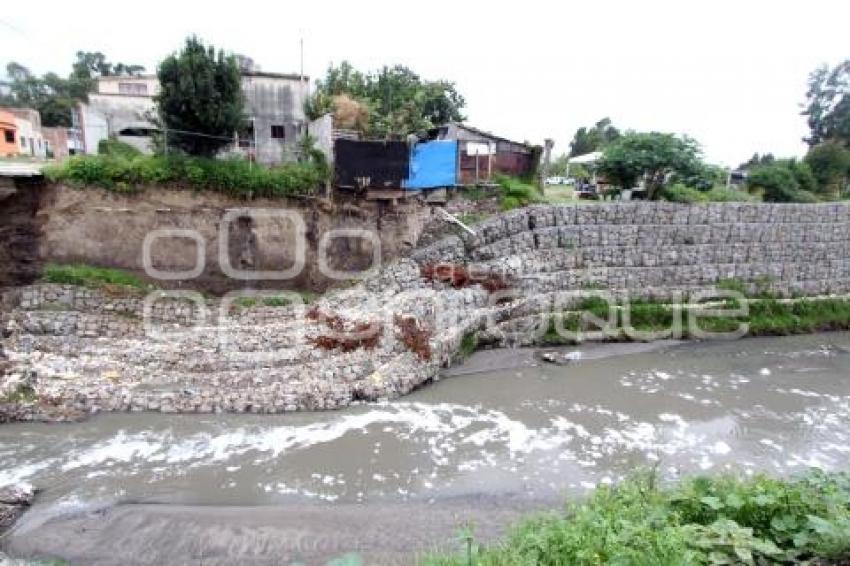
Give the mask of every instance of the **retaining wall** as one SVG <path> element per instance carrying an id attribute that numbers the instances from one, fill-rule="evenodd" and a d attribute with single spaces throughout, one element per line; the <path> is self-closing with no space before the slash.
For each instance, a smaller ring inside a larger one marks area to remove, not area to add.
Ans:
<path id="1" fill-rule="evenodd" d="M 850 203 L 812 204 L 768 204 L 722 203 L 702 205 L 683 205 L 668 203 L 619 203 L 581 206 L 543 206 L 519 209 L 472 226 L 477 236 L 465 235 L 445 239 L 412 255 L 419 264 L 443 262 L 479 264 L 486 269 L 500 270 L 516 278 L 523 291 L 540 292 L 597 287 L 614 290 L 681 289 L 710 286 L 724 279 L 756 282 L 786 294 L 816 294 L 850 291 Z"/>

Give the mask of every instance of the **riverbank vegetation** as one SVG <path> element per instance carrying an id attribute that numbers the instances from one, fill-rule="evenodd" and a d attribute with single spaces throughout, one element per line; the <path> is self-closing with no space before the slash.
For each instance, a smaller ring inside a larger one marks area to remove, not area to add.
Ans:
<path id="1" fill-rule="evenodd" d="M 245 198 L 272 198 L 304 195 L 312 193 L 327 180 L 329 172 L 326 164 L 313 161 L 304 163 L 291 163 L 273 167 L 259 166 L 241 158 L 221 159 L 194 157 L 183 155 L 136 155 L 113 152 L 101 155 L 72 156 L 61 164 L 45 168 L 44 173 L 52 181 L 78 187 L 98 187 L 111 191 L 125 193 L 135 192 L 147 186 L 164 186 L 222 193 L 229 196 Z"/>
<path id="2" fill-rule="evenodd" d="M 682 338 L 699 338 L 694 332 L 731 333 L 745 324 L 747 336 L 779 336 L 841 330 L 850 330 L 850 300 L 838 297 L 783 299 L 764 293 L 747 299 L 746 315 L 735 312 L 742 306 L 738 300 L 725 299 L 712 309 L 729 309 L 729 314 L 717 315 L 700 314 L 697 323 L 698 329 L 689 328 L 687 322 L 688 312 L 683 313 L 674 305 L 662 300 L 630 300 L 627 310 L 622 304 L 613 304 L 601 298 L 591 297 L 582 300 L 568 311 L 549 315 L 547 329 L 541 340 L 544 345 L 574 344 L 574 336 L 563 336 L 559 328 L 576 335 L 592 332 L 597 335 L 601 330 L 609 340 L 630 340 L 632 335 L 624 329 L 647 333 L 658 333 L 672 328 L 676 317 L 682 320 Z"/>
<path id="3" fill-rule="evenodd" d="M 99 267 L 82 264 L 66 264 L 48 263 L 44 268 L 42 274 L 42 280 L 47 283 L 64 284 L 100 289 L 116 287 L 137 290 L 148 290 L 151 286 L 139 277 L 131 273 L 119 269 Z"/>
<path id="4" fill-rule="evenodd" d="M 659 487 L 657 477 L 652 473 L 643 474 L 614 486 L 599 486 L 585 502 L 568 504 L 564 510 L 533 516 L 516 526 L 503 542 L 490 546 L 476 544 L 472 536 L 463 536 L 464 550 L 456 555 L 428 556 L 423 562 L 431 566 L 468 565 L 487 566 L 641 564 L 678 566 L 716 564 L 842 564 L 850 558 L 850 475 L 812 471 L 802 476 L 790 479 L 773 479 L 765 476 L 743 479 L 730 476 L 692 478 L 670 487 Z"/>

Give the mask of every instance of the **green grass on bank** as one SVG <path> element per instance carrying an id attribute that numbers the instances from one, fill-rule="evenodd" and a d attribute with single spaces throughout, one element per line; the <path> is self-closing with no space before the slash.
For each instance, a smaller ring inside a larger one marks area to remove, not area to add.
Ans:
<path id="1" fill-rule="evenodd" d="M 745 317 L 731 314 L 724 316 L 698 316 L 698 328 L 707 332 L 732 332 L 745 322 L 748 326 L 747 336 L 779 336 L 841 330 L 850 330 L 850 300 L 841 298 L 783 300 L 765 295 L 764 298 L 756 298 L 748 300 L 748 313 Z M 572 343 L 570 337 L 561 336 L 557 330 L 557 324 L 569 332 L 592 332 L 601 330 L 597 324 L 589 320 L 585 313 L 609 322 L 609 311 L 612 306 L 616 308 L 616 324 L 612 331 L 611 339 L 629 339 L 622 331 L 627 321 L 634 330 L 648 332 L 662 331 L 671 328 L 675 316 L 679 316 L 671 306 L 662 301 L 630 301 L 628 319 L 619 305 L 612 305 L 600 298 L 588 298 L 561 315 L 549 315 L 548 328 L 541 342 L 548 345 Z M 682 313 L 683 329 L 683 338 L 693 337 L 688 328 L 688 312 Z M 715 308 L 736 310 L 740 305 L 733 301 L 728 301 Z"/>
<path id="2" fill-rule="evenodd" d="M 564 510 L 530 517 L 515 527 L 502 542 L 486 547 L 469 540 L 458 542 L 458 555 L 436 555 L 425 558 L 424 563 L 431 566 L 532 566 L 602 565 L 606 564 L 672 566 L 738 564 L 793 564 L 817 560 L 834 561 L 850 559 L 850 475 L 813 471 L 801 477 L 783 480 L 762 476 L 743 480 L 730 476 L 692 478 L 672 487 L 658 488 L 655 474 L 643 474 L 613 487 L 600 486 L 586 501 L 567 505 Z"/>
<path id="3" fill-rule="evenodd" d="M 234 306 L 240 308 L 249 309 L 257 306 L 270 307 L 275 308 L 292 306 L 293 302 L 289 295 L 272 295 L 260 294 L 256 296 L 249 296 L 241 297 L 234 302 Z M 317 296 L 315 293 L 303 291 L 290 291 L 293 293 L 297 293 L 303 305 L 315 302 Z"/>
<path id="4" fill-rule="evenodd" d="M 575 190 L 573 186 L 565 185 L 549 185 L 544 188 L 544 198 L 547 204 L 557 204 L 570 203 L 576 200 Z"/>
<path id="5" fill-rule="evenodd" d="M 44 168 L 45 175 L 52 181 L 82 187 L 98 187 L 121 193 L 134 192 L 146 186 L 165 186 L 223 193 L 231 196 L 246 197 L 283 197 L 310 194 L 322 185 L 328 174 L 326 165 L 314 163 L 292 163 L 270 168 L 250 163 L 242 159 L 209 159 L 177 155 L 159 156 L 115 152 L 102 155 L 73 156 L 60 164 Z"/>
<path id="6" fill-rule="evenodd" d="M 119 287 L 143 290 L 150 288 L 149 284 L 139 277 L 131 273 L 119 269 L 98 267 L 81 264 L 62 264 L 50 263 L 45 266 L 42 275 L 42 281 L 49 283 L 75 285 L 93 288 L 114 287 Z"/>

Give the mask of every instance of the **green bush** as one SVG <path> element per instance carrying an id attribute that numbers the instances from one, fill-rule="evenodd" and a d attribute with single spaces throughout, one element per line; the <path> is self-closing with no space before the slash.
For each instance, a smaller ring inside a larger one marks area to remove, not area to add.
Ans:
<path id="1" fill-rule="evenodd" d="M 102 139 L 98 144 L 98 155 L 110 155 L 120 157 L 130 158 L 142 155 L 142 152 L 136 148 L 126 143 L 113 139 Z"/>
<path id="2" fill-rule="evenodd" d="M 708 201 L 713 202 L 752 202 L 758 199 L 745 191 L 743 191 L 733 188 L 716 187 L 704 193 Z"/>
<path id="3" fill-rule="evenodd" d="M 686 203 L 706 202 L 708 198 L 705 192 L 680 184 L 674 184 L 664 188 L 662 192 L 661 197 L 665 200 L 673 202 Z"/>
<path id="4" fill-rule="evenodd" d="M 850 175 L 850 150 L 837 142 L 824 142 L 810 149 L 804 160 L 809 166 L 818 182 L 818 192 L 832 198 L 839 197 L 843 193 Z"/>
<path id="5" fill-rule="evenodd" d="M 613 487 L 599 486 L 586 502 L 568 506 L 566 512 L 544 514 L 528 519 L 513 530 L 504 542 L 489 548 L 473 544 L 471 563 L 466 556 L 431 556 L 424 563 L 434 565 L 538 565 L 542 566 L 619 564 L 632 565 L 670 565 L 798 563 L 813 559 L 833 560 L 846 558 L 850 552 L 850 476 L 815 471 L 799 478 L 780 480 L 761 476 L 744 480 L 729 476 L 714 478 L 698 477 L 666 489 L 657 488 L 655 474 L 638 476 Z"/>
<path id="6" fill-rule="evenodd" d="M 761 192 L 765 202 L 817 202 L 817 198 L 810 191 L 815 189 L 817 184 L 808 166 L 793 160 L 784 160 L 753 168 L 747 175 L 747 185 L 751 192 Z"/>
<path id="7" fill-rule="evenodd" d="M 747 192 L 732 188 L 716 187 L 706 191 L 699 190 L 679 183 L 665 187 L 661 195 L 663 199 L 672 202 L 689 203 L 712 202 L 752 202 L 758 199 Z"/>
<path id="8" fill-rule="evenodd" d="M 542 197 L 537 188 L 533 185 L 516 178 L 502 175 L 498 175 L 493 177 L 501 192 L 500 203 L 502 210 L 510 210 L 516 208 L 527 206 L 533 203 L 542 202 Z"/>
<path id="9" fill-rule="evenodd" d="M 168 156 L 153 156 L 143 155 L 129 156 L 108 154 L 93 156 L 73 156 L 60 165 L 45 168 L 45 174 L 54 182 L 64 182 L 78 186 L 96 186 L 119 192 L 131 192 L 150 185 L 166 185 L 219 192 L 233 196 L 248 197 L 278 197 L 307 194 L 313 191 L 327 179 L 328 169 L 316 163 L 294 163 L 270 168 L 252 164 L 242 159 L 214 159 L 189 157 L 180 155 Z"/>

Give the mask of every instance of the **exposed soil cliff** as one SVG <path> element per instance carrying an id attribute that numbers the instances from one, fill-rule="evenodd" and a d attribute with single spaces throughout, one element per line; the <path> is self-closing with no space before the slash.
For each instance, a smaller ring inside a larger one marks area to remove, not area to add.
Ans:
<path id="1" fill-rule="evenodd" d="M 159 286 L 199 289 L 218 294 L 234 289 L 275 287 L 321 291 L 356 274 L 403 254 L 415 246 L 430 215 L 429 206 L 414 200 L 392 203 L 319 199 L 299 200 L 240 200 L 216 194 L 150 188 L 136 194 L 118 194 L 97 189 L 78 190 L 64 186 L 47 187 L 40 213 L 45 222 L 40 254 L 46 261 L 83 263 L 125 269 L 145 275 L 145 239 L 149 241 L 150 264 L 162 273 L 187 272 L 201 265 L 198 276 L 156 281 Z M 279 272 L 271 277 L 252 278 L 259 272 Z"/>
<path id="2" fill-rule="evenodd" d="M 10 179 L 2 179 L 0 183 L 0 287 L 28 284 L 37 278 L 40 271 L 39 246 L 41 231 L 41 218 L 37 215 L 43 191 L 42 185 L 37 181 L 21 180 L 14 182 Z"/>

